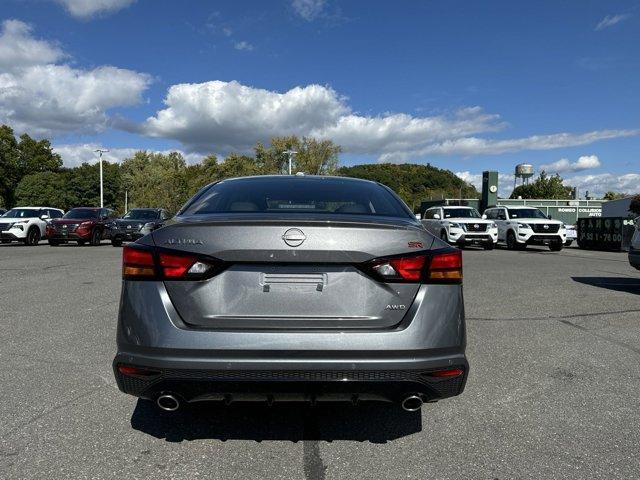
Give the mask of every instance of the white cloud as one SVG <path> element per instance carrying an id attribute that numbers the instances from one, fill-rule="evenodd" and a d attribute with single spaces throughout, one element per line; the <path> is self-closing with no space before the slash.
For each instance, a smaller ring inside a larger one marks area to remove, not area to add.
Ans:
<path id="1" fill-rule="evenodd" d="M 318 17 L 322 14 L 326 5 L 326 0 L 292 0 L 291 4 L 294 12 L 302 18 L 307 21 L 312 21 Z"/>
<path id="2" fill-rule="evenodd" d="M 236 50 L 245 51 L 251 51 L 254 49 L 253 45 L 246 41 L 239 41 L 241 42 L 237 42 L 233 45 Z"/>
<path id="3" fill-rule="evenodd" d="M 53 150 L 61 155 L 65 167 L 74 167 L 86 162 L 90 164 L 96 163 L 99 159 L 98 155 L 95 151 L 98 149 L 110 150 L 103 154 L 103 160 L 115 163 L 120 163 L 125 159 L 132 156 L 141 149 L 129 148 L 106 148 L 102 145 L 97 143 L 86 143 L 82 144 L 64 144 L 54 146 Z M 158 150 L 146 149 L 151 152 L 167 154 L 176 151 L 184 156 L 187 163 L 192 164 L 202 162 L 203 156 L 198 154 L 187 153 L 180 150 Z"/>
<path id="4" fill-rule="evenodd" d="M 550 164 L 545 164 L 540 166 L 540 169 L 545 171 L 554 173 L 571 172 L 576 172 L 600 167 L 601 163 L 597 155 L 585 155 L 579 157 L 577 161 L 572 163 L 568 159 L 564 158 Z"/>
<path id="5" fill-rule="evenodd" d="M 170 87 L 165 101 L 166 107 L 144 123 L 141 130 L 151 136 L 176 139 L 193 151 L 248 151 L 258 140 L 267 141 L 273 136 L 290 135 L 309 135 L 313 130 L 332 124 L 348 111 L 341 98 L 331 89 L 317 85 L 294 88 L 283 94 L 244 86 L 236 82 L 211 81 L 199 84 L 181 84 Z"/>
<path id="6" fill-rule="evenodd" d="M 381 162 L 403 162 L 436 155 L 494 155 L 525 150 L 544 150 L 589 144 L 600 140 L 639 135 L 640 130 L 601 130 L 581 134 L 561 133 L 500 140 L 476 137 L 503 129 L 505 125 L 498 115 L 485 113 L 480 107 L 465 108 L 449 115 L 418 117 L 401 113 L 389 113 L 377 116 L 363 116 L 352 111 L 345 98 L 329 87 L 317 85 L 297 87 L 283 93 L 249 87 L 236 82 L 211 81 L 197 84 L 180 84 L 170 87 L 164 102 L 166 107 L 146 120 L 137 130 L 150 136 L 170 138 L 181 142 L 188 151 L 249 151 L 256 141 L 268 142 L 272 136 L 295 135 L 329 139 L 342 146 L 344 152 L 377 156 Z"/>
<path id="7" fill-rule="evenodd" d="M 74 17 L 82 19 L 89 19 L 96 16 L 114 13 L 129 6 L 137 0 L 54 0 L 58 3 L 64 6 L 67 11 Z"/>
<path id="8" fill-rule="evenodd" d="M 74 68 L 68 65 L 56 63 L 67 56 L 59 48 L 45 41 L 33 39 L 30 27 L 22 22 L 10 21 L 3 23 L 0 38 L 0 123 L 10 124 L 19 132 L 26 131 L 38 135 L 48 135 L 67 132 L 96 132 L 105 128 L 109 120 L 106 112 L 112 108 L 137 104 L 141 101 L 141 96 L 150 82 L 150 77 L 144 74 L 111 66 L 102 66 L 89 70 Z M 23 52 L 8 68 L 6 63 L 11 60 L 11 52 Z"/>
<path id="9" fill-rule="evenodd" d="M 524 150 L 547 150 L 591 144 L 597 141 L 625 137 L 636 136 L 640 135 L 640 129 L 628 129 L 626 130 L 604 130 L 594 131 L 582 134 L 562 133 L 546 135 L 534 135 L 529 137 L 503 140 L 488 139 L 471 137 L 449 140 L 440 143 L 436 143 L 412 153 L 419 155 L 460 155 L 467 156 L 511 153 Z"/>
<path id="10" fill-rule="evenodd" d="M 617 14 L 615 15 L 607 15 L 596 25 L 595 30 L 598 31 L 611 27 L 627 19 L 632 15 L 628 14 Z"/>
<path id="11" fill-rule="evenodd" d="M 640 193 L 640 174 L 636 173 L 630 173 L 619 175 L 608 173 L 575 176 L 564 180 L 564 184 L 578 187 L 581 198 L 588 191 L 590 196 L 596 197 L 602 197 L 607 191 L 611 191 L 629 194 L 633 194 Z"/>
<path id="12" fill-rule="evenodd" d="M 1 23 L 2 32 L 0 35 L 0 72 L 17 69 L 29 66 L 56 62 L 62 59 L 66 56 L 62 50 L 57 46 L 46 41 L 34 39 L 31 35 L 32 31 L 32 27 L 24 22 L 17 20 L 6 20 Z"/>

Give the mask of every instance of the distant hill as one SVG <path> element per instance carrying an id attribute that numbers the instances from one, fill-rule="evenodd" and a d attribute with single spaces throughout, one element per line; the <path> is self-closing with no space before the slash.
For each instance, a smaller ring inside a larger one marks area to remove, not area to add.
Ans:
<path id="1" fill-rule="evenodd" d="M 423 200 L 446 198 L 457 198 L 462 194 L 462 198 L 479 198 L 479 193 L 475 187 L 465 182 L 449 170 L 441 169 L 428 164 L 424 165 L 414 164 L 395 164 L 386 163 L 382 164 L 367 164 L 339 168 L 336 174 L 344 176 L 365 179 L 379 182 L 388 186 L 398 193 L 408 205 L 416 211 Z"/>

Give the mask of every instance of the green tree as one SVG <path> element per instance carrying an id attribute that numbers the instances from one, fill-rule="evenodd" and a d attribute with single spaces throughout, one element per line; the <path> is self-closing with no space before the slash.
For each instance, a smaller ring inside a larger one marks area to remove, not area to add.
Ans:
<path id="1" fill-rule="evenodd" d="M 475 188 L 461 179 L 452 172 L 429 165 L 407 164 L 386 164 L 374 164 L 358 165 L 350 167 L 343 167 L 338 170 L 337 174 L 350 177 L 361 178 L 381 183 L 391 188 L 415 211 L 420 208 L 421 201 L 436 198 L 478 198 L 479 194 Z"/>
<path id="2" fill-rule="evenodd" d="M 305 137 L 301 139 L 295 136 L 287 137 L 275 137 L 271 139 L 270 146 L 266 147 L 259 142 L 254 148 L 256 165 L 259 169 L 261 174 L 283 174 L 288 173 L 288 156 L 284 151 L 291 150 L 298 152 L 292 157 L 292 173 L 301 172 L 308 174 L 333 174 L 337 170 L 339 162 L 338 156 L 342 149 L 329 140 L 319 140 Z"/>
<path id="3" fill-rule="evenodd" d="M 608 201 L 613 200 L 621 199 L 626 197 L 627 195 L 623 193 L 613 192 L 614 191 L 609 191 L 604 194 L 603 199 Z"/>
<path id="4" fill-rule="evenodd" d="M 130 208 L 137 207 L 165 208 L 172 212 L 176 212 L 186 200 L 189 190 L 186 182 L 187 178 L 186 174 L 187 168 L 185 160 L 179 152 L 172 152 L 167 154 L 138 151 L 134 156 L 124 160 L 121 166 L 122 178 L 122 187 L 128 192 Z"/>
<path id="5" fill-rule="evenodd" d="M 53 152 L 49 140 L 36 140 L 25 134 L 21 135 L 19 141 L 15 137 L 13 129 L 3 124 L 0 128 L 0 196 L 5 207 L 11 207 L 15 205 L 16 187 L 24 176 L 34 173 L 49 171 L 58 171 L 62 165 L 62 161 L 59 155 Z"/>
<path id="6" fill-rule="evenodd" d="M 17 141 L 11 128 L 3 124 L 0 128 L 0 200 L 5 208 L 11 208 L 14 204 L 14 188 L 17 182 L 17 167 L 19 154 Z"/>
<path id="7" fill-rule="evenodd" d="M 16 199 L 18 205 L 49 206 L 68 210 L 67 187 L 66 179 L 69 175 L 68 172 L 40 172 L 27 175 L 21 180 L 16 189 Z"/>
<path id="8" fill-rule="evenodd" d="M 510 198 L 514 199 L 520 197 L 524 199 L 572 199 L 573 187 L 563 185 L 563 179 L 557 174 L 550 176 L 542 169 L 537 179 L 534 182 L 516 187 L 513 191 Z"/>

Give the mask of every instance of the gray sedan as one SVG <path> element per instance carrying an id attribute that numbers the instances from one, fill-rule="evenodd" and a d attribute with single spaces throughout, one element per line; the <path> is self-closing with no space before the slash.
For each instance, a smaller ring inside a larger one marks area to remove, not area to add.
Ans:
<path id="1" fill-rule="evenodd" d="M 462 393 L 469 368 L 465 355 L 465 333 L 461 252 L 428 233 L 395 193 L 379 183 L 347 178 L 311 176 L 264 176 L 224 180 L 203 188 L 164 227 L 123 248 L 123 277 L 114 372 L 121 391 L 156 402 L 162 410 L 173 411 L 185 404 L 202 401 L 234 402 L 239 401 L 391 401 L 412 412 L 423 404 Z"/>

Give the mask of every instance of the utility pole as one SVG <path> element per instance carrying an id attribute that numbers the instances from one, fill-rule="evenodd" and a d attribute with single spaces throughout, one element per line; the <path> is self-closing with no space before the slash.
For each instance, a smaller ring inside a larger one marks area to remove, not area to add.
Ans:
<path id="1" fill-rule="evenodd" d="M 103 190 L 103 170 L 102 157 L 103 153 L 107 153 L 110 151 L 108 150 L 100 149 L 96 149 L 95 152 L 100 154 L 99 155 L 99 159 L 100 181 L 100 207 L 102 208 L 104 207 Z"/>
<path id="2" fill-rule="evenodd" d="M 125 213 L 128 212 L 128 190 L 125 189 Z"/>
<path id="3" fill-rule="evenodd" d="M 299 152 L 291 150 L 286 150 L 282 153 L 288 154 L 288 174 L 291 175 L 292 173 L 292 163 L 293 155 L 297 154 Z"/>

